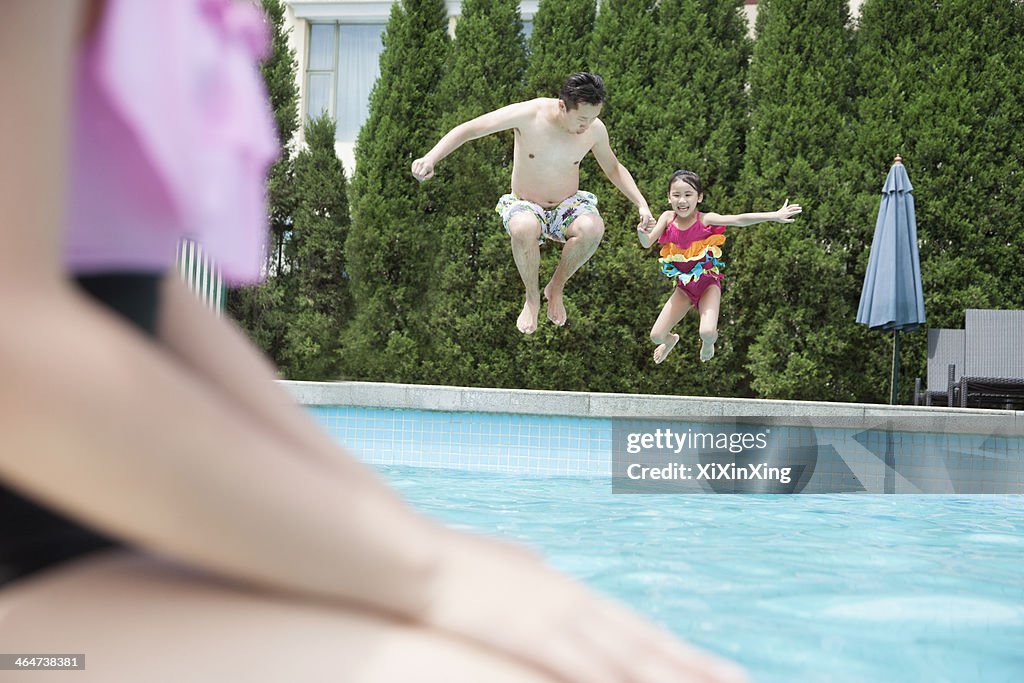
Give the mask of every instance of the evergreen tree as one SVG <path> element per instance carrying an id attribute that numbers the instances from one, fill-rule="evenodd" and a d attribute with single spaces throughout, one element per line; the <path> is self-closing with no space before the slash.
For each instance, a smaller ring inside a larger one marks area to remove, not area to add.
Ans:
<path id="1" fill-rule="evenodd" d="M 541 0 L 534 18 L 534 24 L 529 44 L 530 57 L 526 75 L 526 97 L 555 97 L 567 77 L 574 73 L 589 71 L 590 48 L 596 12 L 595 0 Z"/>
<path id="2" fill-rule="evenodd" d="M 645 169 L 648 158 L 647 135 L 654 131 L 658 123 L 657 107 L 654 98 L 658 85 L 657 67 L 659 35 L 655 19 L 654 3 L 649 0 L 602 0 L 601 8 L 595 21 L 594 36 L 591 46 L 591 64 L 604 80 L 608 93 L 608 98 L 600 117 L 608 126 L 613 148 L 622 163 L 635 173 Z M 604 203 L 631 219 L 636 213 L 625 197 L 612 195 L 616 198 Z"/>
<path id="3" fill-rule="evenodd" d="M 918 221 L 925 229 L 922 258 L 924 284 L 938 321 L 961 321 L 965 308 L 1021 308 L 1024 304 L 1024 275 L 1018 250 L 1024 234 L 1016 209 L 1024 200 L 1024 176 L 1020 172 L 1020 160 L 1024 154 L 1024 111 L 1019 104 L 1024 100 L 1024 7 L 1019 3 L 989 0 L 973 3 L 955 0 L 938 5 L 936 15 L 936 47 L 941 59 L 927 72 L 926 87 L 914 98 L 913 111 L 930 110 L 931 117 L 916 130 L 914 160 L 917 165 L 913 180 L 919 207 Z"/>
<path id="4" fill-rule="evenodd" d="M 849 253 L 851 274 L 855 282 L 863 283 L 885 178 L 896 154 L 904 155 L 914 188 L 915 199 L 919 196 L 916 155 L 910 144 L 918 126 L 925 122 L 908 108 L 908 103 L 924 85 L 928 62 L 920 56 L 936 53 L 933 4 L 928 0 L 905 0 L 898 2 L 875 2 L 870 0 L 862 6 L 855 39 L 854 66 L 857 73 L 854 103 L 857 118 L 856 131 L 846 157 L 846 175 L 854 181 L 857 193 L 850 207 L 853 229 Z M 861 347 L 867 352 L 864 373 L 870 377 L 872 389 L 863 393 L 857 399 L 868 402 L 888 402 L 893 335 L 859 326 Z M 925 334 L 904 335 L 902 339 L 901 362 L 904 378 L 899 381 L 905 395 L 913 387 L 911 376 L 922 376 Z M 929 305 L 926 289 L 926 310 L 930 325 L 935 326 L 935 309 Z M 919 220 L 918 237 L 925 235 L 925 227 Z"/>
<path id="5" fill-rule="evenodd" d="M 296 77 L 298 65 L 295 53 L 288 43 L 288 32 L 284 27 L 285 6 L 283 0 L 261 0 L 266 15 L 273 27 L 270 56 L 261 67 L 277 129 L 281 155 L 268 172 L 268 199 L 271 231 L 270 252 L 280 259 L 285 249 L 295 209 L 294 161 L 290 146 L 299 125 L 298 117 L 299 97 Z M 279 274 L 288 269 L 282 263 L 280 268 L 275 269 Z"/>
<path id="6" fill-rule="evenodd" d="M 298 127 L 298 90 L 296 78 L 297 62 L 294 50 L 289 47 L 287 32 L 284 28 L 284 17 L 286 9 L 283 0 L 261 0 L 264 12 L 272 28 L 270 54 L 260 67 L 267 89 L 277 128 L 279 141 L 282 147 L 286 147 L 292 138 Z"/>
<path id="7" fill-rule="evenodd" d="M 1016 209 L 1024 203 L 1024 176 L 1019 169 L 1024 153 L 1024 81 L 1024 4 L 1002 0 L 965 1 L 951 0 L 936 6 L 936 58 L 926 76 L 926 87 L 913 99 L 914 112 L 930 111 L 931 116 L 918 127 L 911 157 L 919 228 L 923 228 L 921 248 L 923 286 L 930 326 L 963 327 L 965 308 L 1024 309 L 1024 270 L 1020 253 L 1024 230 Z M 927 363 L 923 333 L 915 349 L 917 361 L 906 369 L 923 375 Z M 912 380 L 904 379 L 903 386 L 910 387 Z"/>
<path id="8" fill-rule="evenodd" d="M 294 272 L 296 295 L 293 317 L 289 324 L 284 369 L 289 379 L 325 380 L 340 377 L 341 329 L 350 320 L 352 308 L 344 257 L 344 245 L 350 223 L 346 178 L 342 164 L 335 152 L 335 122 L 326 115 L 308 123 L 305 130 L 306 148 L 297 155 L 295 162 L 297 197 L 293 242 L 295 251 Z"/>
<path id="9" fill-rule="evenodd" d="M 359 134 L 356 147 L 356 167 L 351 188 L 353 195 L 353 218 L 345 248 L 355 311 L 353 322 L 346 331 L 346 368 L 349 376 L 375 380 L 416 381 L 423 375 L 422 342 L 429 337 L 425 322 L 424 292 L 434 276 L 434 235 L 429 234 L 429 215 L 436 210 L 428 185 L 421 189 L 411 174 L 411 162 L 431 148 L 437 126 L 436 91 L 449 45 L 446 10 L 444 0 L 404 0 L 394 5 L 383 37 L 384 49 L 380 59 L 380 76 L 371 94 L 368 118 Z"/>
<path id="10" fill-rule="evenodd" d="M 1010 213 L 1024 198 L 1024 182 L 1018 168 L 1024 148 L 1021 71 L 1024 65 L 1024 6 L 1003 1 L 934 3 L 921 0 L 886 2 L 868 0 L 863 7 L 857 39 L 856 64 L 861 88 L 857 100 L 859 126 L 850 157 L 856 167 L 850 173 L 861 191 L 856 206 L 857 224 L 861 226 L 856 272 L 860 282 L 866 267 L 882 182 L 895 153 L 903 156 L 913 185 L 928 327 L 963 327 L 965 308 L 1020 308 L 1024 299 L 1024 274 L 1020 268 L 1019 247 L 1024 231 Z M 901 401 L 910 402 L 913 378 L 926 373 L 926 334 L 903 335 Z M 873 351 L 866 368 L 888 370 L 890 335 L 864 331 L 864 342 Z M 864 400 L 887 400 L 888 372 L 875 393 Z"/>
<path id="11" fill-rule="evenodd" d="M 700 209 L 732 214 L 741 210 L 735 198 L 742 164 L 747 120 L 746 75 L 752 47 L 739 0 L 662 0 L 656 16 L 658 40 L 656 57 L 651 66 L 655 81 L 652 104 L 658 121 L 646 137 L 646 167 L 640 170 L 645 192 L 656 218 L 667 207 L 668 180 L 675 169 L 691 169 L 703 179 L 705 199 Z M 682 339 L 674 354 L 681 355 L 657 369 L 658 376 L 694 395 L 733 395 L 738 379 L 727 371 L 733 367 L 731 337 L 723 334 L 716 350 L 716 360 L 693 372 L 699 346 L 698 331 L 699 317 L 695 311 L 688 313 L 677 330 Z M 644 306 L 649 322 L 640 337 L 647 343 L 646 334 L 673 288 L 656 263 L 657 249 L 650 249 L 642 260 L 643 278 L 637 273 L 637 282 L 645 282 L 645 300 L 637 300 L 637 306 Z M 644 371 L 651 373 L 651 360 L 646 359 Z"/>
<path id="12" fill-rule="evenodd" d="M 849 14 L 845 0 L 770 0 L 760 3 L 756 39 L 750 71 L 751 116 L 742 181 L 747 210 L 775 210 L 787 199 L 805 208 L 794 224 L 765 223 L 730 230 L 731 250 L 720 328 L 733 341 L 733 373 L 749 372 L 749 389 L 742 382 L 736 390 L 769 398 L 791 398 L 846 401 L 855 398 L 862 388 L 859 370 L 863 362 L 851 341 L 860 333 L 854 323 L 860 285 L 847 273 L 845 248 L 849 226 L 849 207 L 853 184 L 842 176 L 837 151 L 848 146 L 850 135 L 849 95 L 851 90 Z"/>
<path id="13" fill-rule="evenodd" d="M 591 260 L 579 270 L 566 287 L 567 328 L 559 332 L 551 358 L 526 369 L 533 374 L 532 382 L 554 389 L 560 380 L 573 383 L 573 388 L 600 391 L 638 392 L 658 390 L 645 359 L 650 357 L 646 336 L 653 319 L 645 306 L 637 303 L 651 297 L 644 289 L 645 265 L 634 231 L 639 217 L 635 205 L 605 178 L 591 155 L 581 163 L 581 187 L 597 194 L 605 229 L 603 240 Z M 607 127 L 611 148 L 642 189 L 645 181 L 648 156 L 647 140 L 657 121 L 656 105 L 652 100 L 657 37 L 653 2 L 646 0 L 603 0 L 595 20 L 590 61 L 593 71 L 603 77 L 608 96 L 600 116 Z M 557 253 L 550 254 L 544 271 L 554 270 Z"/>
<path id="14" fill-rule="evenodd" d="M 430 362 L 425 365 L 426 381 L 467 386 L 479 383 L 478 361 L 484 358 L 493 363 L 497 354 L 507 354 L 520 343 L 519 334 L 508 320 L 510 314 L 517 316 L 523 293 L 511 284 L 519 279 L 513 264 L 508 286 L 492 289 L 480 280 L 484 271 L 508 271 L 512 259 L 508 237 L 494 208 L 499 197 L 509 191 L 514 135 L 509 131 L 468 142 L 437 165 L 437 174 L 428 184 L 439 211 L 432 216 L 436 232 L 429 238 L 440 247 L 441 258 L 431 284 L 429 299 Z M 460 123 L 521 99 L 526 54 L 517 0 L 465 0 L 456 29 L 456 35 L 439 88 L 437 111 L 442 111 L 436 139 Z"/>
<path id="15" fill-rule="evenodd" d="M 918 204 L 918 222 L 926 229 L 922 256 L 924 285 L 936 309 L 938 321 L 958 320 L 965 308 L 1024 308 L 1024 270 L 1021 266 L 1020 249 L 1024 232 L 1016 209 L 1024 202 L 1024 175 L 1020 171 L 1020 161 L 1024 156 L 1024 78 L 1024 4 L 1002 0 L 950 0 L 936 5 L 935 60 L 930 57 L 923 90 L 919 91 L 910 106 L 919 119 L 913 153 L 915 194 Z"/>
<path id="16" fill-rule="evenodd" d="M 262 0 L 263 9 L 272 28 L 271 53 L 261 68 L 275 119 L 281 151 L 280 158 L 270 167 L 267 187 L 270 230 L 266 280 L 260 284 L 228 291 L 227 308 L 229 315 L 238 322 L 255 344 L 279 364 L 283 361 L 286 346 L 285 335 L 290 314 L 289 267 L 285 257 L 285 249 L 294 211 L 293 166 L 288 147 L 298 125 L 298 91 L 296 83 L 297 61 L 294 51 L 289 47 L 284 22 L 285 6 L 281 0 Z"/>
<path id="17" fill-rule="evenodd" d="M 652 95 L 658 122 L 649 132 L 650 174 L 658 177 L 657 187 L 677 168 L 693 169 L 706 181 L 706 189 L 714 193 L 718 185 L 725 185 L 719 193 L 732 194 L 742 166 L 747 111 L 745 94 L 747 70 L 752 48 L 739 0 L 664 0 L 658 5 L 656 57 L 650 67 L 654 80 Z"/>

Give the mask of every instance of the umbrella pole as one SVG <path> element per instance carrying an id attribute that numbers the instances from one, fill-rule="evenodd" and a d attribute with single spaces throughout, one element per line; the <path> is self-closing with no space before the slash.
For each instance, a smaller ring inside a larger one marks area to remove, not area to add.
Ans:
<path id="1" fill-rule="evenodd" d="M 894 338 L 893 345 L 892 376 L 891 374 L 891 390 L 890 405 L 896 405 L 897 401 L 899 365 L 899 354 L 900 344 L 899 331 L 894 329 L 893 334 Z"/>

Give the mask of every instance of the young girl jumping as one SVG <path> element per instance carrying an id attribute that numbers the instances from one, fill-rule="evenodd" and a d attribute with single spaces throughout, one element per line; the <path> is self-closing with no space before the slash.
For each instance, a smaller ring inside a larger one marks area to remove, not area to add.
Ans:
<path id="1" fill-rule="evenodd" d="M 680 170 L 673 173 L 669 181 L 668 199 L 672 210 L 663 212 L 653 228 L 647 229 L 641 224 L 637 229 L 639 241 L 646 249 L 656 242 L 662 245 L 659 261 L 664 275 L 675 281 L 675 289 L 663 308 L 650 333 L 651 341 L 657 345 L 653 355 L 655 363 L 662 363 L 679 340 L 679 335 L 671 332 L 690 308 L 696 306 L 700 315 L 701 361 L 705 362 L 713 358 L 718 332 L 717 326 L 720 307 L 722 272 L 726 264 L 721 260 L 725 228 L 729 226 L 745 226 L 767 221 L 791 223 L 794 215 L 801 212 L 801 206 L 786 203 L 776 212 L 729 215 L 698 212 L 697 207 L 703 200 L 703 189 L 699 177 L 691 171 Z"/>

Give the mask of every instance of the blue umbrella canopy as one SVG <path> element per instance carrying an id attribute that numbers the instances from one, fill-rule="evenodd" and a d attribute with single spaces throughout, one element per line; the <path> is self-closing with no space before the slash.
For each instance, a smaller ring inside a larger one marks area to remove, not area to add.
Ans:
<path id="1" fill-rule="evenodd" d="M 872 329 L 911 331 L 925 324 L 925 312 L 920 270 L 913 189 L 902 161 L 897 157 L 889 172 L 885 182 L 856 320 Z"/>

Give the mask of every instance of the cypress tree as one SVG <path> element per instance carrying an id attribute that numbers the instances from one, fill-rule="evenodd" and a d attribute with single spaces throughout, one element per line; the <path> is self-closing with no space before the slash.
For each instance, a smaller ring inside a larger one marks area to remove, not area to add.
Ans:
<path id="1" fill-rule="evenodd" d="M 335 122 L 326 115 L 305 125 L 306 147 L 295 159 L 295 173 L 297 188 L 297 204 L 293 234 L 296 293 L 294 316 L 289 324 L 285 360 L 286 375 L 292 379 L 324 380 L 340 377 L 341 330 L 351 317 L 351 302 L 344 256 L 344 245 L 350 223 L 346 178 L 342 164 L 335 152 Z"/>
<path id="2" fill-rule="evenodd" d="M 958 319 L 965 308 L 1021 308 L 1024 304 L 1024 271 L 1021 267 L 1020 246 L 1024 233 L 1017 210 L 1024 199 L 1024 176 L 1019 169 L 1024 152 L 1024 79 L 1024 4 L 1002 0 L 949 0 L 936 6 L 935 57 L 930 56 L 923 89 L 915 95 L 911 108 L 918 114 L 914 158 L 916 169 L 912 180 L 919 206 L 918 221 L 926 227 L 922 277 L 941 321 Z"/>
<path id="3" fill-rule="evenodd" d="M 1024 236 L 1018 209 L 1024 202 L 1024 176 L 1019 169 L 1024 153 L 1024 80 L 1024 5 L 1018 2 L 987 0 L 974 3 L 952 0 L 936 7 L 936 58 L 925 80 L 927 87 L 913 102 L 915 111 L 929 110 L 933 117 L 919 129 L 916 144 L 915 194 L 919 206 L 918 223 L 925 228 L 922 250 L 922 276 L 928 314 L 938 324 L 962 327 L 965 308 L 1024 309 L 1024 270 L 1019 252 Z M 926 355 L 922 341 L 917 368 L 923 373 Z"/>
<path id="4" fill-rule="evenodd" d="M 277 258 L 281 257 L 295 210 L 294 159 L 290 149 L 290 144 L 299 126 L 298 115 L 299 99 L 296 75 L 298 68 L 295 52 L 289 45 L 284 23 L 285 6 L 283 0 L 262 0 L 264 10 L 273 27 L 270 57 L 261 68 L 274 116 L 282 152 L 279 158 L 271 167 L 268 174 L 268 201 L 270 213 L 271 253 L 277 252 Z"/>
<path id="5" fill-rule="evenodd" d="M 589 71 L 590 48 L 596 12 L 595 0 L 541 0 L 534 18 L 534 26 L 529 42 L 530 56 L 526 76 L 526 97 L 555 97 L 566 78 L 573 73 Z"/>
<path id="6" fill-rule="evenodd" d="M 656 217 L 667 208 L 668 179 L 676 168 L 696 171 L 704 184 L 705 200 L 700 209 L 733 214 L 741 209 L 734 198 L 742 164 L 747 121 L 746 78 L 752 46 L 739 0 L 664 0 L 658 5 L 656 58 L 650 67 L 654 73 L 653 100 L 657 122 L 646 137 L 646 167 L 643 171 L 643 186 Z M 668 361 L 657 369 L 658 379 L 690 395 L 732 395 L 737 379 L 729 374 L 732 338 L 724 334 L 716 350 L 716 360 L 695 370 L 699 345 L 697 311 L 690 311 L 676 330 L 682 340 Z M 642 263 L 644 276 L 637 275 L 638 283 L 645 282 L 646 298 L 636 303 L 644 308 L 648 319 L 641 338 L 649 352 L 654 350 L 646 335 L 672 290 L 671 284 L 659 271 L 656 248 L 646 251 Z M 648 355 L 643 372 L 652 375 L 654 366 Z"/>
<path id="7" fill-rule="evenodd" d="M 449 46 L 446 10 L 444 0 L 405 0 L 394 5 L 383 37 L 384 49 L 380 59 L 380 76 L 371 94 L 368 119 L 359 133 L 356 146 L 356 167 L 352 183 L 352 222 L 345 248 L 355 312 L 354 319 L 346 331 L 346 364 L 348 376 L 377 380 L 417 381 L 423 373 L 421 344 L 429 335 L 424 324 L 424 292 L 434 275 L 432 236 L 428 230 L 429 215 L 436 210 L 428 189 L 421 190 L 411 174 L 411 163 L 433 146 L 436 127 L 436 89 Z"/>
<path id="8" fill-rule="evenodd" d="M 915 200 L 920 201 L 920 184 L 916 151 L 911 144 L 917 128 L 924 122 L 907 106 L 923 86 L 928 65 L 921 55 L 933 55 L 936 51 L 933 4 L 927 0 L 903 0 L 899 2 L 876 2 L 869 0 L 862 7 L 855 38 L 854 67 L 857 73 L 854 105 L 857 117 L 856 130 L 849 149 L 846 174 L 854 181 L 857 193 L 850 207 L 853 229 L 849 253 L 851 274 L 855 282 L 863 283 L 884 181 L 895 154 L 903 155 L 914 189 Z M 860 344 L 865 353 L 864 374 L 871 380 L 857 400 L 868 402 L 888 402 L 889 392 L 892 335 L 860 326 Z M 900 384 L 906 395 L 912 386 L 912 376 L 922 376 L 925 334 L 902 335 L 901 366 L 903 373 Z M 928 324 L 935 327 L 936 311 L 929 304 L 929 292 L 925 289 Z M 919 218 L 918 234 L 921 238 L 927 230 Z M 922 252 L 922 267 L 926 267 L 927 260 Z M 918 204 L 918 215 L 923 207 Z"/>
<path id="9" fill-rule="evenodd" d="M 648 137 L 651 176 L 656 176 L 658 191 L 675 168 L 691 168 L 706 181 L 705 190 L 723 196 L 732 195 L 742 167 L 747 117 L 745 89 L 752 44 L 748 37 L 745 19 L 740 13 L 741 0 L 664 0 L 659 4 L 657 17 L 658 37 L 656 62 L 650 68 L 657 72 L 652 92 L 658 121 Z"/>
<path id="10" fill-rule="evenodd" d="M 497 215 L 492 213 L 495 229 L 481 244 L 481 259 L 488 265 L 478 272 L 476 287 L 470 297 L 485 303 L 476 309 L 477 322 L 465 320 L 463 336 L 475 333 L 479 349 L 491 344 L 494 350 L 471 358 L 475 366 L 467 383 L 486 386 L 579 390 L 586 389 L 586 348 L 578 348 L 574 333 L 579 321 L 572 303 L 577 293 L 577 283 L 589 265 L 576 274 L 567 288 L 570 322 L 566 328 L 556 328 L 546 320 L 542 304 L 538 329 L 533 335 L 523 335 L 515 329 L 515 322 L 523 302 L 523 287 L 512 257 L 508 238 Z M 595 15 L 595 0 L 540 0 L 530 40 L 523 98 L 556 97 L 567 76 L 577 72 L 591 70 L 589 50 Z M 542 289 L 561 257 L 561 246 L 548 241 L 541 249 L 540 285 Z M 585 168 L 581 170 L 581 188 L 589 189 L 588 173 Z M 573 352 L 565 352 L 566 344 L 573 347 Z M 507 183 L 502 192 L 508 192 Z"/>
<path id="11" fill-rule="evenodd" d="M 286 344 L 285 333 L 291 314 L 288 275 L 290 268 L 286 256 L 286 235 L 290 230 L 295 206 L 293 164 L 288 147 L 298 125 L 298 89 L 296 83 L 297 61 L 294 51 L 289 47 L 284 22 L 285 5 L 281 0 L 262 0 L 263 9 L 272 28 L 271 53 L 261 68 L 276 123 L 281 155 L 269 170 L 267 188 L 269 221 L 267 279 L 260 284 L 228 291 L 227 311 L 247 333 L 251 340 L 278 364 L 283 363 Z"/>
<path id="12" fill-rule="evenodd" d="M 514 323 L 523 299 L 509 244 L 509 239 L 494 208 L 499 197 L 509 191 L 514 135 L 509 131 L 468 142 L 437 165 L 436 176 L 423 187 L 430 190 L 438 211 L 431 216 L 437 233 L 430 238 L 440 248 L 441 258 L 433 275 L 429 297 L 430 361 L 424 367 L 427 381 L 461 385 L 481 384 L 478 363 L 494 363 L 498 354 L 507 354 L 522 341 Z M 527 60 L 517 0 L 465 0 L 456 29 L 456 35 L 439 88 L 438 110 L 443 112 L 435 140 L 459 123 L 519 100 Z M 480 277 L 487 271 L 501 271 L 508 279 L 507 286 L 494 288 Z M 508 378 L 489 376 L 491 383 L 507 384 Z"/>
<path id="13" fill-rule="evenodd" d="M 581 165 L 581 187 L 598 195 L 600 212 L 606 226 L 603 241 L 590 261 L 579 270 L 566 288 L 567 327 L 559 332 L 559 347 L 546 361 L 528 369 L 537 383 L 552 375 L 574 382 L 574 388 L 596 391 L 636 392 L 658 390 L 651 373 L 641 370 L 649 357 L 647 332 L 653 320 L 646 306 L 639 303 L 652 297 L 644 288 L 645 269 L 635 232 L 638 216 L 635 206 L 607 180 L 591 155 Z M 646 0 L 604 0 L 596 17 L 590 55 L 591 69 L 603 77 L 608 96 L 600 117 L 608 129 L 612 149 L 643 190 L 647 157 L 647 138 L 657 125 L 656 105 L 651 96 L 655 80 L 657 30 L 653 3 Z"/>
<path id="14" fill-rule="evenodd" d="M 1024 231 L 1010 213 L 1024 198 L 1024 185 L 1018 162 L 1024 152 L 1024 112 L 1019 105 L 1024 95 L 1020 74 L 1024 68 L 1024 6 L 1003 1 L 930 3 L 923 0 L 904 0 L 897 3 L 868 0 L 863 7 L 857 39 L 856 64 L 862 86 L 857 101 L 859 125 L 851 156 L 859 167 L 850 172 L 862 191 L 855 213 L 862 228 L 856 271 L 861 281 L 867 260 L 881 184 L 894 154 L 902 154 L 913 184 L 928 327 L 963 327 L 965 308 L 1020 308 L 1024 302 L 1024 275 L 1020 266 L 1019 247 Z M 914 377 L 926 373 L 926 334 L 904 335 L 901 356 L 901 401 L 909 402 Z M 866 367 L 888 370 L 889 336 L 865 332 L 865 343 L 874 351 Z M 865 400 L 885 400 L 888 395 L 888 373 L 875 392 Z"/>
<path id="15" fill-rule="evenodd" d="M 657 48 L 659 39 L 654 4 L 649 0 L 603 0 L 595 23 L 593 40 L 591 44 L 591 64 L 604 80 L 609 96 L 601 115 L 609 130 L 613 149 L 623 163 L 635 174 L 646 167 L 647 137 L 658 125 L 657 105 L 653 102 L 658 82 Z M 603 203 L 623 214 L 622 218 L 633 218 L 636 213 L 627 199 L 615 191 L 614 198 Z"/>
<path id="16" fill-rule="evenodd" d="M 776 209 L 787 199 L 805 208 L 794 224 L 767 223 L 731 229 L 732 245 L 720 326 L 734 346 L 733 373 L 750 372 L 737 388 L 740 393 L 754 392 L 761 397 L 790 399 L 851 400 L 857 396 L 860 361 L 850 340 L 859 334 L 854 324 L 859 285 L 847 273 L 844 249 L 852 184 L 842 177 L 836 151 L 848 144 L 850 125 L 849 98 L 851 89 L 849 16 L 845 0 L 770 0 L 760 4 L 750 78 L 751 116 L 742 181 L 747 210 L 768 211 Z"/>

